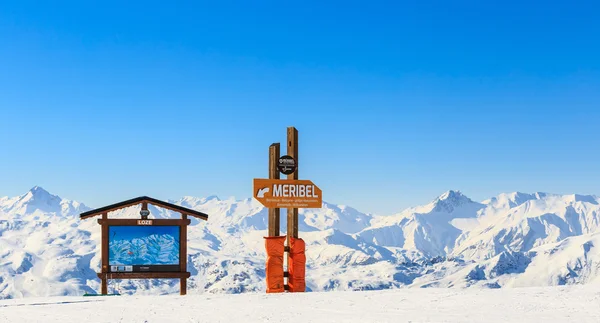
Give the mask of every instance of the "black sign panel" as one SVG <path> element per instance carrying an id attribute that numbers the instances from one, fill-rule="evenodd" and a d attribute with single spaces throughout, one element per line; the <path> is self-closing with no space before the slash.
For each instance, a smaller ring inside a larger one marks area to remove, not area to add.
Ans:
<path id="1" fill-rule="evenodd" d="M 293 174 L 296 170 L 297 166 L 296 162 L 294 158 L 288 155 L 284 155 L 286 156 L 281 156 L 278 161 L 278 170 L 282 173 L 286 175 Z"/>

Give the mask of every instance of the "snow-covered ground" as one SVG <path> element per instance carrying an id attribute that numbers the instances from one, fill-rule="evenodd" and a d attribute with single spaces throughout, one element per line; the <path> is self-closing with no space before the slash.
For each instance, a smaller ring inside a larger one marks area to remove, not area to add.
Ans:
<path id="1" fill-rule="evenodd" d="M 259 294 L 255 293 L 181 296 L 132 296 L 32 298 L 9 300 L 0 300 L 0 322 L 88 323 L 103 322 L 155 322 L 159 323 L 174 322 L 303 322 L 362 322 L 518 322 L 600 322 L 600 291 L 597 284 L 584 286 L 496 289 L 411 289 L 357 292 L 327 292 L 292 294 Z"/>

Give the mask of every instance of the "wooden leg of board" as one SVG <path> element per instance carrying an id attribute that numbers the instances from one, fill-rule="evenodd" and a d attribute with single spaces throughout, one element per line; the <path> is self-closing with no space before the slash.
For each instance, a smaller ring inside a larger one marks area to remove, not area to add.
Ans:
<path id="1" fill-rule="evenodd" d="M 107 285 L 107 278 L 105 277 L 104 276 L 101 280 L 101 293 L 102 295 L 106 295 L 108 294 Z"/>
<path id="2" fill-rule="evenodd" d="M 186 295 L 187 291 L 187 278 L 181 278 L 180 281 L 180 295 Z"/>

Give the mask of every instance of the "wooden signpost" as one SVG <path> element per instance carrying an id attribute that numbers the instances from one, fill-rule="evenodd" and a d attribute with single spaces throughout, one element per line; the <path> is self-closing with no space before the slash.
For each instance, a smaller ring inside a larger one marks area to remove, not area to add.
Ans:
<path id="1" fill-rule="evenodd" d="M 289 248 L 291 239 L 289 238 L 298 238 L 298 208 L 290 207 L 292 208 L 287 208 L 287 244 Z M 298 150 L 298 130 L 294 127 L 287 127 L 287 154 L 296 160 L 296 165 L 300 164 L 299 163 Z M 296 171 L 291 174 L 287 175 L 288 180 L 299 180 L 299 175 L 298 168 L 296 168 Z M 321 205 L 318 206 L 320 209 Z"/>
<path id="2" fill-rule="evenodd" d="M 208 215 L 197 211 L 148 197 L 144 196 L 103 207 L 80 214 L 81 220 L 96 216 L 103 216 L 97 221 L 101 226 L 101 272 L 97 274 L 101 281 L 101 294 L 108 294 L 107 283 L 109 279 L 152 279 L 157 278 L 180 279 L 180 295 L 186 295 L 187 289 L 187 279 L 191 275 L 187 270 L 187 226 L 192 222 L 186 217 L 189 215 L 204 220 L 208 220 Z M 109 227 L 136 226 L 140 227 L 165 226 L 179 227 L 179 265 L 153 265 L 131 266 L 110 266 L 109 261 Z M 108 219 L 108 213 L 113 211 L 141 204 L 140 219 Z M 181 219 L 149 219 L 148 203 L 162 208 L 181 213 Z"/>
<path id="3" fill-rule="evenodd" d="M 275 293 L 287 290 L 293 292 L 305 292 L 305 248 L 304 241 L 298 237 L 298 208 L 322 208 L 322 192 L 311 180 L 299 180 L 298 171 L 298 130 L 294 127 L 287 127 L 287 155 L 280 157 L 280 143 L 274 143 L 269 148 L 269 179 L 254 179 L 253 187 L 255 199 L 268 208 L 268 234 L 266 238 L 267 260 L 266 264 L 267 280 L 267 293 Z M 287 208 L 287 231 L 284 237 L 280 236 L 280 208 Z M 287 252 L 288 271 L 283 271 L 284 257 Z M 288 176 L 285 180 L 280 179 L 280 172 Z M 284 278 L 288 278 L 288 283 L 284 284 Z"/>
<path id="4" fill-rule="evenodd" d="M 269 151 L 269 179 L 274 180 L 279 180 L 280 177 L 277 163 L 280 153 L 280 143 L 275 143 L 270 146 Z M 268 208 L 268 236 L 279 236 L 280 232 L 280 208 Z M 256 195 L 259 192 L 255 189 Z"/>
<path id="5" fill-rule="evenodd" d="M 320 208 L 322 205 L 322 192 L 311 180 L 289 180 L 267 179 L 254 179 L 254 184 L 255 198 L 267 208 L 290 208 L 294 209 L 303 208 Z"/>

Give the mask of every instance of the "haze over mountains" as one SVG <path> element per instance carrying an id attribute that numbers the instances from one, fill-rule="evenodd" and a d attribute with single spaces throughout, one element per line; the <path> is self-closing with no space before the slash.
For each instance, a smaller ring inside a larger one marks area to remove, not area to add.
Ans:
<path id="1" fill-rule="evenodd" d="M 300 209 L 300 236 L 307 242 L 307 288 L 314 291 L 343 290 L 365 290 L 410 287 L 466 287 L 475 286 L 488 288 L 600 283 L 600 233 L 599 229 L 600 210 L 599 197 L 574 194 L 570 195 L 507 193 L 479 202 L 474 201 L 457 191 L 448 191 L 424 205 L 410 208 L 391 216 L 376 216 L 364 213 L 347 206 L 324 203 L 322 209 Z M 100 227 L 94 219 L 80 221 L 77 215 L 91 208 L 83 204 L 56 196 L 39 187 L 35 187 L 21 196 L 0 198 L 0 299 L 33 296 L 76 295 L 100 290 L 96 273 L 100 267 Z M 188 293 L 231 293 L 264 291 L 264 242 L 267 226 L 267 210 L 252 199 L 238 200 L 213 197 L 206 198 L 186 197 L 171 202 L 209 214 L 209 221 L 194 219 L 188 231 L 188 270 L 193 274 L 188 283 Z M 125 280 L 110 282 L 109 292 L 146 294 L 176 293 L 179 282 L 167 280 Z M 109 217 L 139 217 L 139 208 L 133 207 L 109 214 Z M 172 212 L 150 206 L 151 218 L 180 217 Z M 285 215 L 282 211 L 282 229 L 285 229 Z"/>

